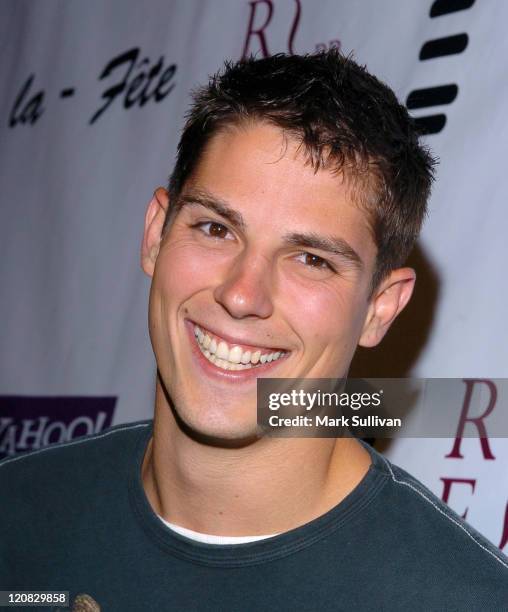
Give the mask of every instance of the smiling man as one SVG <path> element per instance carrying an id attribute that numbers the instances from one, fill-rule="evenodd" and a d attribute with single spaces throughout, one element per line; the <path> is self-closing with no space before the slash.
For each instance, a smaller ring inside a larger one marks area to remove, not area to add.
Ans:
<path id="1" fill-rule="evenodd" d="M 7 561 L 0 562 L 5 588 L 59 589 L 88 594 L 106 610 L 502 610 L 508 605 L 508 560 L 414 479 L 355 438 L 265 437 L 257 422 L 256 387 L 259 378 L 345 378 L 356 347 L 377 345 L 412 295 L 416 273 L 403 265 L 419 233 L 432 181 L 432 156 L 420 145 L 408 114 L 388 88 L 348 58 L 332 51 L 308 56 L 279 56 L 230 64 L 197 93 L 185 127 L 168 189 L 158 188 L 147 209 L 141 266 L 152 279 L 148 327 L 158 367 L 154 421 L 116 427 L 107 432 L 0 464 L 1 487 L 16 488 L 19 504 L 3 511 L 11 530 L 6 536 Z"/>

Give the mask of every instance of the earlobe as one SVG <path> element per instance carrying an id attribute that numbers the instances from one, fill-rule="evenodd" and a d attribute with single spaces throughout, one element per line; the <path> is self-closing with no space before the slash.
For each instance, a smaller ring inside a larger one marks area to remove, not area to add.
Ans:
<path id="1" fill-rule="evenodd" d="M 365 347 L 374 347 L 380 342 L 396 318 L 405 307 L 409 301 L 413 292 L 416 276 L 415 270 L 409 268 L 401 268 L 391 272 L 377 290 L 371 301 L 362 333 L 358 345 Z"/>
<path id="2" fill-rule="evenodd" d="M 154 193 L 154 195 L 148 205 L 145 217 L 144 231 L 141 249 L 141 266 L 144 272 L 149 276 L 153 276 L 156 261 L 159 251 L 163 226 L 169 205 L 169 196 L 166 189 L 159 187 Z"/>

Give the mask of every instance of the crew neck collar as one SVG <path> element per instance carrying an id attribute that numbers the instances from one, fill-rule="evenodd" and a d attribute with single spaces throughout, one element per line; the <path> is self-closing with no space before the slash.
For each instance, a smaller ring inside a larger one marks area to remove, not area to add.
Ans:
<path id="1" fill-rule="evenodd" d="M 167 527 L 153 510 L 147 498 L 142 484 L 141 471 L 142 463 L 147 446 L 153 432 L 153 421 L 149 421 L 137 433 L 137 439 L 129 470 L 129 495 L 131 504 L 138 521 L 148 537 L 167 553 L 201 565 L 225 567 L 237 567 L 262 563 L 287 556 L 316 543 L 344 525 L 355 517 L 373 501 L 387 481 L 389 476 L 385 462 L 377 452 L 365 443 L 364 447 L 370 452 L 372 462 L 366 474 L 356 487 L 337 505 L 322 515 L 305 524 L 270 538 L 243 544 L 212 544 L 199 542 L 188 538 Z"/>
<path id="2" fill-rule="evenodd" d="M 222 545 L 229 544 L 242 544 L 261 540 L 276 536 L 277 534 L 260 535 L 250 536 L 225 536 L 198 532 L 175 524 L 167 521 L 160 515 L 157 517 L 167 526 L 174 531 L 192 540 L 212 544 L 218 544 Z"/>

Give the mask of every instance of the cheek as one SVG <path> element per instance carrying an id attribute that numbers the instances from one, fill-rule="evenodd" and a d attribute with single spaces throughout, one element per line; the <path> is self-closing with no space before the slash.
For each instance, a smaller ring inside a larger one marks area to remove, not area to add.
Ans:
<path id="1" fill-rule="evenodd" d="M 160 251 L 155 272 L 158 290 L 167 301 L 191 295 L 209 285 L 213 268 L 213 257 L 208 250 L 193 243 L 182 241 L 175 241 Z"/>
<path id="2" fill-rule="evenodd" d="M 287 301 L 285 309 L 293 327 L 302 339 L 314 342 L 322 350 L 323 346 L 332 342 L 334 346 L 349 344 L 349 340 L 359 334 L 363 324 L 364 312 L 363 301 L 358 293 L 358 287 L 345 282 L 334 285 L 323 283 L 316 283 L 306 287 L 301 284 L 297 289 L 294 285 L 287 285 L 282 293 Z"/>

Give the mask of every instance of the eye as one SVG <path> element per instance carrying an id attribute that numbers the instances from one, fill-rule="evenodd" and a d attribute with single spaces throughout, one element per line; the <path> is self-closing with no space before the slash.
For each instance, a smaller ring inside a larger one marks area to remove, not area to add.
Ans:
<path id="1" fill-rule="evenodd" d="M 326 270 L 330 271 L 335 272 L 335 270 L 331 264 L 325 259 L 317 255 L 312 253 L 304 252 L 299 255 L 300 260 L 308 267 L 313 268 L 320 270 Z"/>
<path id="2" fill-rule="evenodd" d="M 229 229 L 224 225 L 218 222 L 214 221 L 209 221 L 205 222 L 200 222 L 192 225 L 192 229 L 196 229 L 211 238 L 220 239 L 220 240 L 225 239 L 229 233 Z"/>

